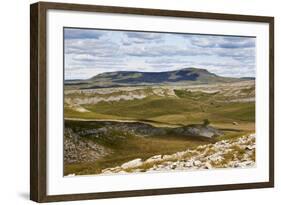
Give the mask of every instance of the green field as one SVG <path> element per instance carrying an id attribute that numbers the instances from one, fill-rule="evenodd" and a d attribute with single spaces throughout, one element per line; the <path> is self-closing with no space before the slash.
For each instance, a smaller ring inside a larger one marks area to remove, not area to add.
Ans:
<path id="1" fill-rule="evenodd" d="M 208 119 L 213 123 L 230 123 L 234 121 L 245 122 L 255 122 L 255 102 L 250 102 L 246 103 L 236 102 L 227 103 L 223 102 L 218 102 L 224 98 L 218 94 L 207 94 L 198 92 L 191 94 L 177 94 L 181 97 L 164 97 L 152 96 L 139 100 L 129 100 L 127 101 L 123 100 L 116 102 L 102 102 L 92 105 L 82 105 L 88 110 L 92 112 L 81 113 L 65 107 L 65 117 L 68 118 L 102 119 L 118 119 L 147 120 L 152 120 L 160 122 L 176 124 L 181 124 L 200 123 L 204 119 Z"/>

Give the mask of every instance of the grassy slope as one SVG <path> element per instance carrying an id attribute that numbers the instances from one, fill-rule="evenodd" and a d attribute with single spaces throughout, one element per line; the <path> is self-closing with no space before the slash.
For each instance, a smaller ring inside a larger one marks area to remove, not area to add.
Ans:
<path id="1" fill-rule="evenodd" d="M 95 105 L 89 105 L 83 106 L 91 112 L 80 113 L 69 109 L 65 109 L 65 117 L 70 118 L 102 119 L 129 119 L 140 120 L 145 119 L 168 123 L 183 124 L 197 123 L 202 122 L 203 119 L 207 118 L 214 123 L 230 123 L 234 121 L 249 122 L 253 122 L 255 119 L 255 106 L 254 102 L 248 103 L 233 102 L 229 103 L 220 103 L 214 102 L 213 96 L 207 96 L 193 98 L 187 97 L 182 98 L 166 97 L 168 98 L 152 96 L 144 99 L 127 101 L 111 102 L 102 102 Z"/>

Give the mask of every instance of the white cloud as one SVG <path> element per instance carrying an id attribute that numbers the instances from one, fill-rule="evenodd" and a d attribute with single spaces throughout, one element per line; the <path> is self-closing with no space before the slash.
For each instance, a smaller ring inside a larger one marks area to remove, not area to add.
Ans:
<path id="1" fill-rule="evenodd" d="M 121 70 L 156 71 L 164 71 L 184 68 L 185 67 L 196 67 L 205 68 L 219 75 L 240 77 L 245 76 L 255 76 L 255 39 L 244 37 L 233 37 L 206 35 L 176 34 L 118 31 L 84 30 L 72 30 L 68 31 L 68 36 L 65 40 L 65 68 L 66 78 L 89 78 L 102 72 L 107 72 Z"/>

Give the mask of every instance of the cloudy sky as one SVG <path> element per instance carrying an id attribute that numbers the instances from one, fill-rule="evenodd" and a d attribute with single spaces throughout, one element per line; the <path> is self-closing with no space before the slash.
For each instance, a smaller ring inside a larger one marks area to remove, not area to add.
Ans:
<path id="1" fill-rule="evenodd" d="M 205 68 L 218 75 L 232 77 L 255 77 L 255 38 L 245 37 L 221 36 L 206 35 L 184 34 L 157 33 L 145 32 L 114 31 L 90 29 L 76 29 L 64 28 L 65 54 L 65 79 L 86 79 L 103 72 L 120 71 L 152 71 L 157 72 L 174 70 L 189 67 Z"/>

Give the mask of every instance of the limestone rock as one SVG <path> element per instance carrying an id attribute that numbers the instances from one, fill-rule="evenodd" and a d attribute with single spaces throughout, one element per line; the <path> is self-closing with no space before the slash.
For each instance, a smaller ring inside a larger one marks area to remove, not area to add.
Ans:
<path id="1" fill-rule="evenodd" d="M 197 160 L 196 159 L 193 163 L 194 166 L 199 166 L 203 163 L 201 161 Z"/>
<path id="2" fill-rule="evenodd" d="M 162 160 L 162 155 L 156 155 L 151 157 L 145 161 L 147 163 L 158 162 Z"/>
<path id="3" fill-rule="evenodd" d="M 136 167 L 141 166 L 143 163 L 142 159 L 138 158 L 133 160 L 132 160 L 121 165 L 121 168 L 126 169 Z"/>

